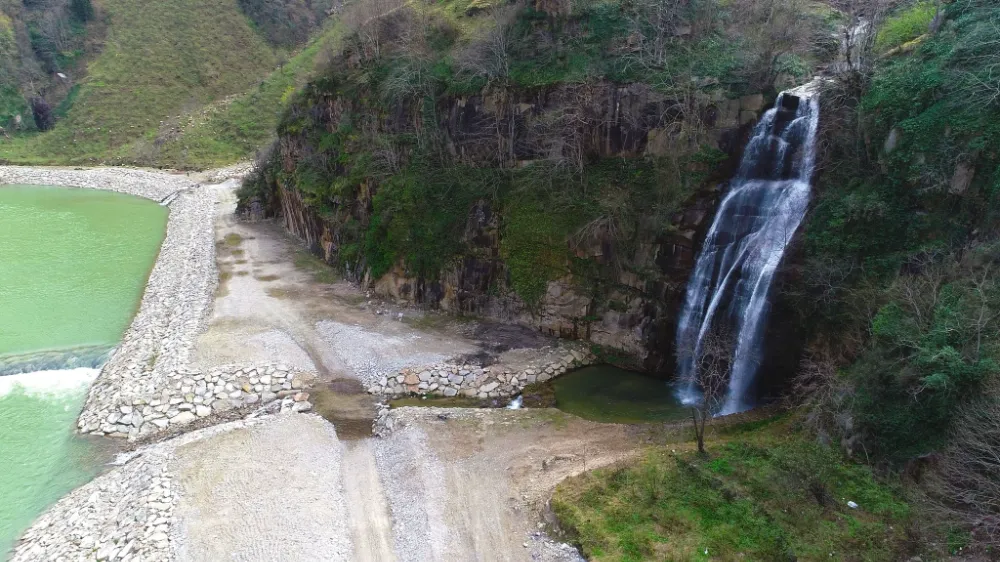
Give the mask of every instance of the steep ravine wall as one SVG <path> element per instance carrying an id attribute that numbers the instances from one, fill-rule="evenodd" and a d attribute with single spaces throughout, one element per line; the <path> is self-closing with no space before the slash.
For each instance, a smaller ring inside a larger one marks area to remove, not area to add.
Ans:
<path id="1" fill-rule="evenodd" d="M 738 158 L 750 128 L 766 105 L 763 94 L 733 100 L 704 98 L 697 104 L 699 128 L 693 135 L 677 110 L 677 103 L 642 84 L 620 85 L 602 82 L 597 84 L 556 86 L 548 91 L 511 93 L 505 102 L 490 96 L 450 97 L 438 104 L 439 127 L 453 159 L 474 166 L 497 166 L 497 151 L 508 154 L 502 165 L 530 166 L 546 158 L 529 139 L 540 123 L 547 123 L 572 106 L 585 126 L 577 130 L 586 159 L 657 159 L 709 147 L 726 156 L 685 199 L 669 217 L 669 225 L 641 223 L 627 251 L 620 250 L 601 228 L 571 245 L 572 259 L 595 265 L 596 275 L 580 275 L 589 268 L 567 266 L 565 273 L 550 280 L 540 300 L 530 307 L 511 288 L 510 273 L 502 252 L 506 210 L 483 198 L 468 208 L 460 254 L 434 278 L 413 274 L 405 262 L 397 262 L 386 274 L 373 279 L 368 268 L 345 266 L 348 276 L 372 288 L 379 295 L 404 304 L 425 306 L 463 315 L 475 315 L 528 326 L 548 334 L 599 344 L 621 363 L 652 372 L 673 372 L 673 331 L 689 273 L 727 176 Z M 344 266 L 341 251 L 349 241 L 343 230 L 344 212 L 364 225 L 370 221 L 377 185 L 365 179 L 351 200 L 338 201 L 336 210 L 322 214 L 308 204 L 294 181 L 297 163 L 310 155 L 313 148 L 302 137 L 285 133 L 277 143 L 281 168 L 269 197 L 242 207 L 252 214 L 279 217 L 285 227 L 328 263 Z M 330 96 L 308 110 L 315 120 L 317 112 L 328 131 L 336 131 L 346 115 L 366 110 L 358 102 Z M 403 108 L 378 123 L 388 134 L 420 120 Z M 510 131 L 498 141 L 495 130 Z"/>

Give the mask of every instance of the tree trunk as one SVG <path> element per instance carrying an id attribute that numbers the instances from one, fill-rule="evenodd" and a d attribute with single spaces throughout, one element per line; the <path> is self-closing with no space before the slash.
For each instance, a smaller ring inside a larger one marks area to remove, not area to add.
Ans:
<path id="1" fill-rule="evenodd" d="M 704 428 L 705 426 L 703 421 L 699 425 L 699 414 L 702 414 L 697 407 L 692 408 L 692 416 L 698 448 L 698 452 L 703 454 L 705 453 L 704 442 Z M 700 417 L 704 418 L 703 413 Z"/>

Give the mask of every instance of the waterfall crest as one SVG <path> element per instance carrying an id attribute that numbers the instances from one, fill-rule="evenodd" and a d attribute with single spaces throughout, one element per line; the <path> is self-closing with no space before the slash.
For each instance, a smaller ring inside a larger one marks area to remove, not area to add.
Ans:
<path id="1" fill-rule="evenodd" d="M 679 380 L 685 381 L 679 397 L 687 404 L 700 401 L 698 371 L 708 339 L 715 330 L 722 330 L 730 336 L 726 341 L 729 370 L 728 390 L 720 414 L 736 413 L 754 406 L 747 395 L 760 363 L 768 309 L 768 293 L 776 270 L 807 209 L 815 160 L 815 140 L 819 117 L 818 101 L 808 88 L 781 93 L 773 109 L 767 111 L 755 128 L 736 173 L 712 223 L 690 279 L 678 325 L 676 339 Z"/>

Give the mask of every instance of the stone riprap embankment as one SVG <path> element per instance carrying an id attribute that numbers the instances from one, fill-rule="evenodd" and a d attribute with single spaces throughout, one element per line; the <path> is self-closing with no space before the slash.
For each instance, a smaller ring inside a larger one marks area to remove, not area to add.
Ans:
<path id="1" fill-rule="evenodd" d="M 101 420 L 97 431 L 104 434 L 140 437 L 171 427 L 182 426 L 201 418 L 239 408 L 254 407 L 280 400 L 284 406 L 295 411 L 310 410 L 309 395 L 302 390 L 315 375 L 308 372 L 293 371 L 285 365 L 248 366 L 230 365 L 214 368 L 206 372 L 195 370 L 182 370 L 168 374 L 165 378 L 166 384 L 159 387 L 159 393 L 149 396 L 132 398 L 131 403 L 121 403 Z M 81 415 L 81 430 L 92 432 L 89 427 L 84 427 Z"/>
<path id="2" fill-rule="evenodd" d="M 166 562 L 176 559 L 178 537 L 176 508 L 181 487 L 171 469 L 179 447 L 224 433 L 271 421 L 275 418 L 262 412 L 249 418 L 187 433 L 179 437 L 144 447 L 132 453 L 121 455 L 120 466 L 77 489 L 61 499 L 35 522 L 23 535 L 12 553 L 11 562 L 36 562 L 44 560 L 89 561 L 119 561 Z"/>
<path id="3" fill-rule="evenodd" d="M 89 188 L 124 193 L 158 201 L 162 201 L 176 192 L 194 188 L 198 185 L 185 176 L 152 171 L 124 168 L 67 169 L 61 168 L 37 168 L 13 166 L 0 166 L 0 184 L 23 184 Z"/>
<path id="4" fill-rule="evenodd" d="M 120 168 L 80 170 L 10 167 L 0 167 L 0 184 L 35 184 L 112 190 L 166 203 L 170 210 L 167 231 L 136 316 L 90 390 L 78 423 L 80 432 L 136 439 L 234 408 L 262 404 L 279 399 L 292 403 L 296 410 L 308 409 L 304 393 L 297 392 L 308 376 L 279 365 L 232 365 L 204 371 L 191 369 L 189 359 L 196 338 L 207 322 L 218 278 L 215 265 L 214 228 L 216 194 L 181 175 Z"/>
<path id="5" fill-rule="evenodd" d="M 42 515 L 22 537 L 12 553 L 11 562 L 36 562 L 44 560 L 90 561 L 141 560 L 145 562 L 165 562 L 173 559 L 170 543 L 175 497 L 173 479 L 166 469 L 170 451 L 161 447 L 143 452 L 121 467 L 75 490 Z"/>
<path id="6" fill-rule="evenodd" d="M 519 393 L 528 385 L 547 381 L 571 370 L 594 363 L 597 358 L 586 348 L 567 345 L 563 348 L 539 352 L 539 356 L 526 365 L 511 366 L 500 363 L 485 367 L 444 363 L 418 368 L 406 368 L 382 377 L 368 388 L 369 393 L 391 396 L 412 395 L 435 395 L 449 397 L 462 396 L 482 399 L 511 397 Z"/>

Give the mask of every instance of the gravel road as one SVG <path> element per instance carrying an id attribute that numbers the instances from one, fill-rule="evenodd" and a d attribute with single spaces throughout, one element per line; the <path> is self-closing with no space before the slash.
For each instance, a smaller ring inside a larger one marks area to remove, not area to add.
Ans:
<path id="1" fill-rule="evenodd" d="M 353 561 L 346 505 L 342 482 L 343 449 L 331 424 L 315 415 L 282 415 L 261 424 L 228 432 L 178 448 L 172 469 L 179 484 L 179 498 L 175 513 L 178 519 L 178 560 L 259 562 L 278 561 Z"/>

